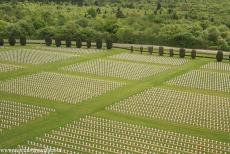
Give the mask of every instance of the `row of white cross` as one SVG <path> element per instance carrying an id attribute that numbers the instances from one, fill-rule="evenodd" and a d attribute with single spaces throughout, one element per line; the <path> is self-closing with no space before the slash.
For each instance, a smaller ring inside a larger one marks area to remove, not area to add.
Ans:
<path id="1" fill-rule="evenodd" d="M 37 46 L 33 48 L 36 49 L 50 51 L 58 52 L 63 53 L 75 53 L 80 55 L 84 55 L 87 54 L 85 55 L 92 54 L 101 52 L 104 50 L 96 49 L 90 49 L 76 48 L 72 48 L 56 47 L 49 47 L 41 46 Z"/>
<path id="2" fill-rule="evenodd" d="M 230 132 L 230 110 L 229 112 L 230 104 L 230 99 L 222 97 L 212 96 L 186 92 L 183 92 L 158 88 L 153 88 L 145 91 L 139 94 L 132 96 L 127 99 L 121 101 L 114 105 L 107 107 L 108 110 L 145 117 L 155 119 L 160 119 L 167 120 L 171 122 L 193 125 L 194 126 L 207 128 L 221 131 Z"/>
<path id="3" fill-rule="evenodd" d="M 222 71 L 230 72 L 230 63 L 225 63 L 215 62 L 211 62 L 201 67 L 203 69 L 209 69 L 213 70 Z"/>
<path id="4" fill-rule="evenodd" d="M 114 77 L 127 79 L 132 80 L 137 80 L 141 79 L 145 77 L 153 76 L 170 69 L 172 67 L 164 66 L 153 65 L 147 64 L 143 64 L 127 62 L 116 61 L 112 60 L 107 60 L 100 59 L 96 60 L 88 61 L 86 62 L 69 66 L 62 68 L 63 70 L 70 71 L 82 72 L 85 73 L 92 74 L 109 77 Z"/>
<path id="5" fill-rule="evenodd" d="M 97 117 L 87 116 L 79 121 L 72 123 L 46 134 L 42 137 L 37 137 L 35 141 L 28 141 L 27 145 L 19 145 L 18 148 L 38 148 L 42 149 L 46 148 L 53 149 L 61 149 L 63 153 L 75 153 L 79 152 L 100 153 L 149 153 L 153 152 L 170 153 L 226 153 L 226 154 L 230 152 L 230 144 L 216 141 L 199 137 L 190 136 L 183 134 L 166 131 L 158 129 L 150 128 L 142 126 L 130 124 L 102 118 Z"/>
<path id="6" fill-rule="evenodd" d="M 124 85 L 124 83 L 93 79 L 89 78 L 80 77 L 67 75 L 55 73 L 45 72 L 41 73 L 20 77 L 5 81 L 0 82 L 0 90 L 21 95 L 36 97 L 51 100 L 63 102 L 70 103 L 74 104 L 103 94 L 116 88 L 118 88 Z"/>
<path id="7" fill-rule="evenodd" d="M 31 120 L 35 120 L 37 118 L 41 117 L 50 113 L 51 112 L 55 112 L 55 110 L 53 109 L 43 107 L 32 105 L 25 104 L 11 101 L 4 100 L 0 100 L 0 128 L 3 132 L 3 129 L 9 129 L 13 127 L 18 126 Z"/>
<path id="8" fill-rule="evenodd" d="M 126 60 L 138 62 L 144 62 L 160 64 L 175 65 L 180 66 L 178 65 L 182 65 L 190 61 L 187 59 L 181 58 L 177 58 L 161 56 L 154 56 L 139 54 L 123 53 L 121 54 L 119 54 L 108 57 L 110 58 L 124 60 Z"/>
<path id="9" fill-rule="evenodd" d="M 16 49 L 12 50 L 0 51 L 0 60 L 5 61 L 20 63 L 25 64 L 43 64 L 67 59 L 75 57 L 74 55 L 70 54 L 61 53 L 44 51 L 42 50 L 41 50 L 23 49 Z"/>
<path id="10" fill-rule="evenodd" d="M 16 70 L 22 68 L 17 66 L 6 64 L 0 64 L 0 74 L 2 72 L 6 72 Z"/>
<path id="11" fill-rule="evenodd" d="M 193 88 L 211 90 L 225 92 L 229 93 L 230 91 L 230 75 L 229 73 L 213 72 L 198 70 L 194 70 L 192 71 L 177 77 L 167 82 L 167 83 L 171 85 L 175 85 L 185 87 L 189 87 Z"/>

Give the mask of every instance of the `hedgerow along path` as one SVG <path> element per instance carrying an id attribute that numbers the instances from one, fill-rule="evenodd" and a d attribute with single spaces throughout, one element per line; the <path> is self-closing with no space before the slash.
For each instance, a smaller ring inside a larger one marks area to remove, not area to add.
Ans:
<path id="1" fill-rule="evenodd" d="M 215 131 L 211 131 L 207 129 L 202 129 L 195 127 L 187 126 L 180 124 L 171 123 L 163 120 L 153 120 L 136 116 L 132 116 L 108 111 L 105 110 L 106 107 L 133 95 L 141 92 L 146 89 L 153 87 L 159 87 L 195 92 L 219 96 L 230 97 L 227 93 L 216 92 L 211 90 L 202 90 L 190 88 L 184 88 L 176 86 L 171 86 L 166 84 L 166 81 L 193 70 L 197 69 L 213 60 L 214 59 L 202 59 L 198 58 L 187 63 L 181 66 L 175 66 L 169 70 L 154 76 L 145 78 L 142 80 L 128 80 L 111 77 L 106 77 L 76 72 L 68 72 L 60 70 L 59 68 L 92 60 L 99 59 L 103 59 L 113 55 L 122 53 L 128 51 L 119 49 L 114 49 L 105 51 L 88 55 L 84 55 L 66 60 L 58 61 L 51 63 L 38 65 L 20 64 L 24 69 L 0 74 L 0 80 L 3 81 L 27 75 L 29 75 L 46 71 L 50 72 L 67 74 L 68 75 L 87 77 L 91 77 L 95 79 L 100 79 L 104 80 L 121 82 L 126 84 L 125 86 L 102 95 L 82 102 L 78 104 L 74 105 L 31 97 L 12 94 L 0 91 L 0 99 L 15 101 L 45 107 L 53 108 L 56 112 L 50 114 L 39 119 L 29 122 L 25 125 L 17 127 L 5 132 L 0 135 L 0 148 L 12 148 L 19 144 L 22 144 L 28 140 L 34 140 L 36 136 L 41 136 L 45 133 L 65 125 L 73 121 L 77 121 L 81 118 L 83 118 L 87 115 L 92 115 L 125 122 L 142 125 L 155 128 L 158 128 L 171 131 L 212 139 L 225 142 L 230 142 L 230 135 L 226 133 L 222 133 Z M 17 63 L 11 62 L 1 61 L 1 63 L 18 65 Z M 27 46 L 26 49 L 35 48 L 32 46 Z M 9 47 L 12 48 L 22 48 L 20 47 Z"/>

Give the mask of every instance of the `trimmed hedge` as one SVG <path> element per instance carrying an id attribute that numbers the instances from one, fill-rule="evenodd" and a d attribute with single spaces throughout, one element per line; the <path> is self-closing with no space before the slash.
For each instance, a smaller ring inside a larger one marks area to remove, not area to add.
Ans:
<path id="1" fill-rule="evenodd" d="M 72 43 L 72 40 L 69 38 L 67 38 L 66 41 L 66 46 L 67 48 L 71 47 Z"/>
<path id="2" fill-rule="evenodd" d="M 96 45 L 97 49 L 101 49 L 102 47 L 102 40 L 101 39 L 97 39 L 96 41 Z"/>
<path id="3" fill-rule="evenodd" d="M 12 36 L 10 36 L 8 40 L 10 46 L 14 46 L 16 43 L 16 39 Z"/>
<path id="4" fill-rule="evenodd" d="M 169 53 L 170 57 L 173 57 L 174 55 L 174 50 L 173 49 L 169 49 Z"/>
<path id="5" fill-rule="evenodd" d="M 24 37 L 20 37 L 20 44 L 23 46 L 25 46 L 27 42 L 26 37 L 22 36 Z"/>
<path id="6" fill-rule="evenodd" d="M 2 38 L 0 38 L 0 46 L 3 46 L 4 44 L 4 39 Z"/>
<path id="7" fill-rule="evenodd" d="M 81 48 L 82 46 L 82 41 L 79 37 L 76 41 L 76 46 L 77 48 Z"/>
<path id="8" fill-rule="evenodd" d="M 113 45 L 112 39 L 107 39 L 106 41 L 106 45 L 107 49 L 112 49 Z"/>
<path id="9" fill-rule="evenodd" d="M 194 59 L 196 58 L 196 50 L 193 49 L 191 52 L 191 58 Z"/>
<path id="10" fill-rule="evenodd" d="M 61 39 L 60 38 L 56 38 L 55 41 L 55 43 L 56 47 L 60 47 L 61 45 Z"/>
<path id="11" fill-rule="evenodd" d="M 148 50 L 149 54 L 153 54 L 153 47 L 148 47 Z"/>
<path id="12" fill-rule="evenodd" d="M 163 47 L 159 47 L 159 56 L 163 56 L 164 52 L 164 48 Z"/>
<path id="13" fill-rule="evenodd" d="M 46 36 L 45 38 L 45 42 L 46 46 L 51 46 L 52 44 L 52 38 L 50 36 Z"/>
<path id="14" fill-rule="evenodd" d="M 221 62 L 223 59 L 223 52 L 222 51 L 218 51 L 216 55 L 216 58 L 217 62 Z"/>
<path id="15" fill-rule="evenodd" d="M 140 49 L 141 55 L 143 52 L 143 47 L 141 45 Z"/>
<path id="16" fill-rule="evenodd" d="M 134 51 L 134 47 L 132 45 L 130 49 L 131 53 L 135 52 Z"/>
<path id="17" fill-rule="evenodd" d="M 179 56 L 180 58 L 184 58 L 185 56 L 185 49 L 184 48 L 180 48 L 179 51 Z"/>
<path id="18" fill-rule="evenodd" d="M 91 41 L 92 40 L 88 39 L 87 38 L 86 43 L 87 48 L 91 48 Z"/>

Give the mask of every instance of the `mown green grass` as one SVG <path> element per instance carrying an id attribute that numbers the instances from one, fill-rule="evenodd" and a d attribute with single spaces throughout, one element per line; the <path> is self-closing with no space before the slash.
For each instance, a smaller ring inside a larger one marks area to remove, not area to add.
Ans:
<path id="1" fill-rule="evenodd" d="M 0 92 L 0 99 L 4 99 L 42 106 L 56 109 L 56 112 L 44 117 L 7 131 L 0 135 L 0 148 L 12 148 L 19 144 L 22 144 L 28 140 L 32 140 L 37 136 L 41 136 L 45 133 L 64 125 L 74 120 L 78 120 L 87 115 L 94 115 L 111 119 L 157 128 L 183 133 L 196 136 L 199 136 L 225 142 L 230 142 L 230 135 L 226 133 L 213 131 L 180 124 L 176 124 L 161 120 L 153 120 L 141 117 L 133 116 L 107 111 L 104 108 L 108 106 L 151 87 L 155 87 L 172 88 L 177 90 L 194 92 L 222 96 L 230 98 L 229 94 L 212 91 L 187 88 L 183 88 L 175 86 L 170 86 L 164 83 L 177 76 L 198 68 L 203 65 L 214 60 L 212 59 L 197 58 L 184 65 L 180 66 L 172 67 L 172 69 L 153 77 L 148 77 L 139 81 L 97 76 L 80 73 L 61 71 L 60 67 L 78 63 L 99 58 L 105 58 L 112 55 L 128 51 L 117 49 L 106 51 L 90 55 L 86 55 L 67 60 L 41 65 L 34 66 L 32 65 L 28 65 L 22 70 L 4 73 L 0 73 L 0 81 L 2 81 L 17 77 L 36 73 L 44 71 L 58 72 L 75 76 L 76 75 L 100 79 L 125 82 L 127 86 L 125 86 L 89 100 L 74 105 L 31 97 L 15 95 L 4 92 Z M 25 48 L 29 48 L 32 46 L 28 46 Z"/>

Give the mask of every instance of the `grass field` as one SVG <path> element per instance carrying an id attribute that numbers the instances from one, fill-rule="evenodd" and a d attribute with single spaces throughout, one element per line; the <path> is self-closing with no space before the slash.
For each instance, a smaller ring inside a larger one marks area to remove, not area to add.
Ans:
<path id="1" fill-rule="evenodd" d="M 219 129 L 211 129 L 193 126 L 188 124 L 172 122 L 165 120 L 150 118 L 147 117 L 110 111 L 106 109 L 106 108 L 132 96 L 142 92 L 147 89 L 154 88 L 161 88 L 208 95 L 222 97 L 230 99 L 229 89 L 224 91 L 221 91 L 209 89 L 195 88 L 185 86 L 181 87 L 175 84 L 168 84 L 169 81 L 179 76 L 190 72 L 194 70 L 203 70 L 202 66 L 215 61 L 214 59 L 200 58 L 193 60 L 188 57 L 185 58 L 189 61 L 180 65 L 172 65 L 165 63 L 153 63 L 148 61 L 140 60 L 125 59 L 113 58 L 114 55 L 128 52 L 130 51 L 119 49 L 114 49 L 110 50 L 103 50 L 87 54 L 69 53 L 68 51 L 64 53 L 68 58 L 61 58 L 58 60 L 47 60 L 48 63 L 37 64 L 38 59 L 36 61 L 36 65 L 32 63 L 23 63 L 23 60 L 18 61 L 12 60 L 11 61 L 0 59 L 0 63 L 23 68 L 8 71 L 0 72 L 0 88 L 3 83 L 27 76 L 44 72 L 48 72 L 62 74 L 73 77 L 77 76 L 78 77 L 95 79 L 99 81 L 103 80 L 105 82 L 120 83 L 122 86 L 107 90 L 105 93 L 98 94 L 93 97 L 76 104 L 69 104 L 59 100 L 53 101 L 48 98 L 43 99 L 40 97 L 32 97 L 32 95 L 19 95 L 14 92 L 10 94 L 10 91 L 2 89 L 0 92 L 0 100 L 14 101 L 31 105 L 53 109 L 56 111 L 30 121 L 25 124 L 3 131 L 0 135 L 0 149 L 11 148 L 17 148 L 17 145 L 24 145 L 29 140 L 34 142 L 36 137 L 40 137 L 45 134 L 64 126 L 68 123 L 79 120 L 88 116 L 93 116 L 149 127 L 203 138 L 215 140 L 221 142 L 230 143 L 230 133 L 225 131 L 216 131 Z M 59 69 L 65 67 L 75 65 L 97 59 L 124 62 L 132 64 L 133 63 L 151 66 L 157 65 L 160 66 L 170 67 L 170 69 L 163 71 L 152 76 L 147 75 L 143 78 L 137 78 L 140 80 L 135 80 L 123 78 L 119 78 L 115 76 L 104 76 L 100 74 L 89 73 Z M 53 52 L 57 54 L 52 48 L 52 52 L 48 51 L 50 49 L 31 46 L 24 47 L 29 50 L 39 50 L 39 55 L 43 49 L 45 54 L 49 53 L 51 57 Z M 226 74 L 227 78 L 225 83 L 230 83 L 230 74 L 229 69 L 219 69 L 217 72 Z M 14 47 L 8 47 L 0 48 L 0 53 L 7 51 L 15 51 L 22 47 L 16 46 Z M 226 122 L 230 124 L 229 101 L 227 105 L 228 111 L 226 114 L 227 118 L 228 118 Z M 56 80 L 49 80 L 50 84 L 51 82 L 59 83 L 62 81 Z M 206 69 L 207 72 L 213 72 L 213 69 Z M 36 86 L 36 84 L 30 85 L 25 83 L 25 86 Z M 65 89 L 65 84 L 63 87 L 57 87 Z M 154 55 L 145 55 L 149 57 Z M 230 84 L 225 86 L 229 88 Z"/>

